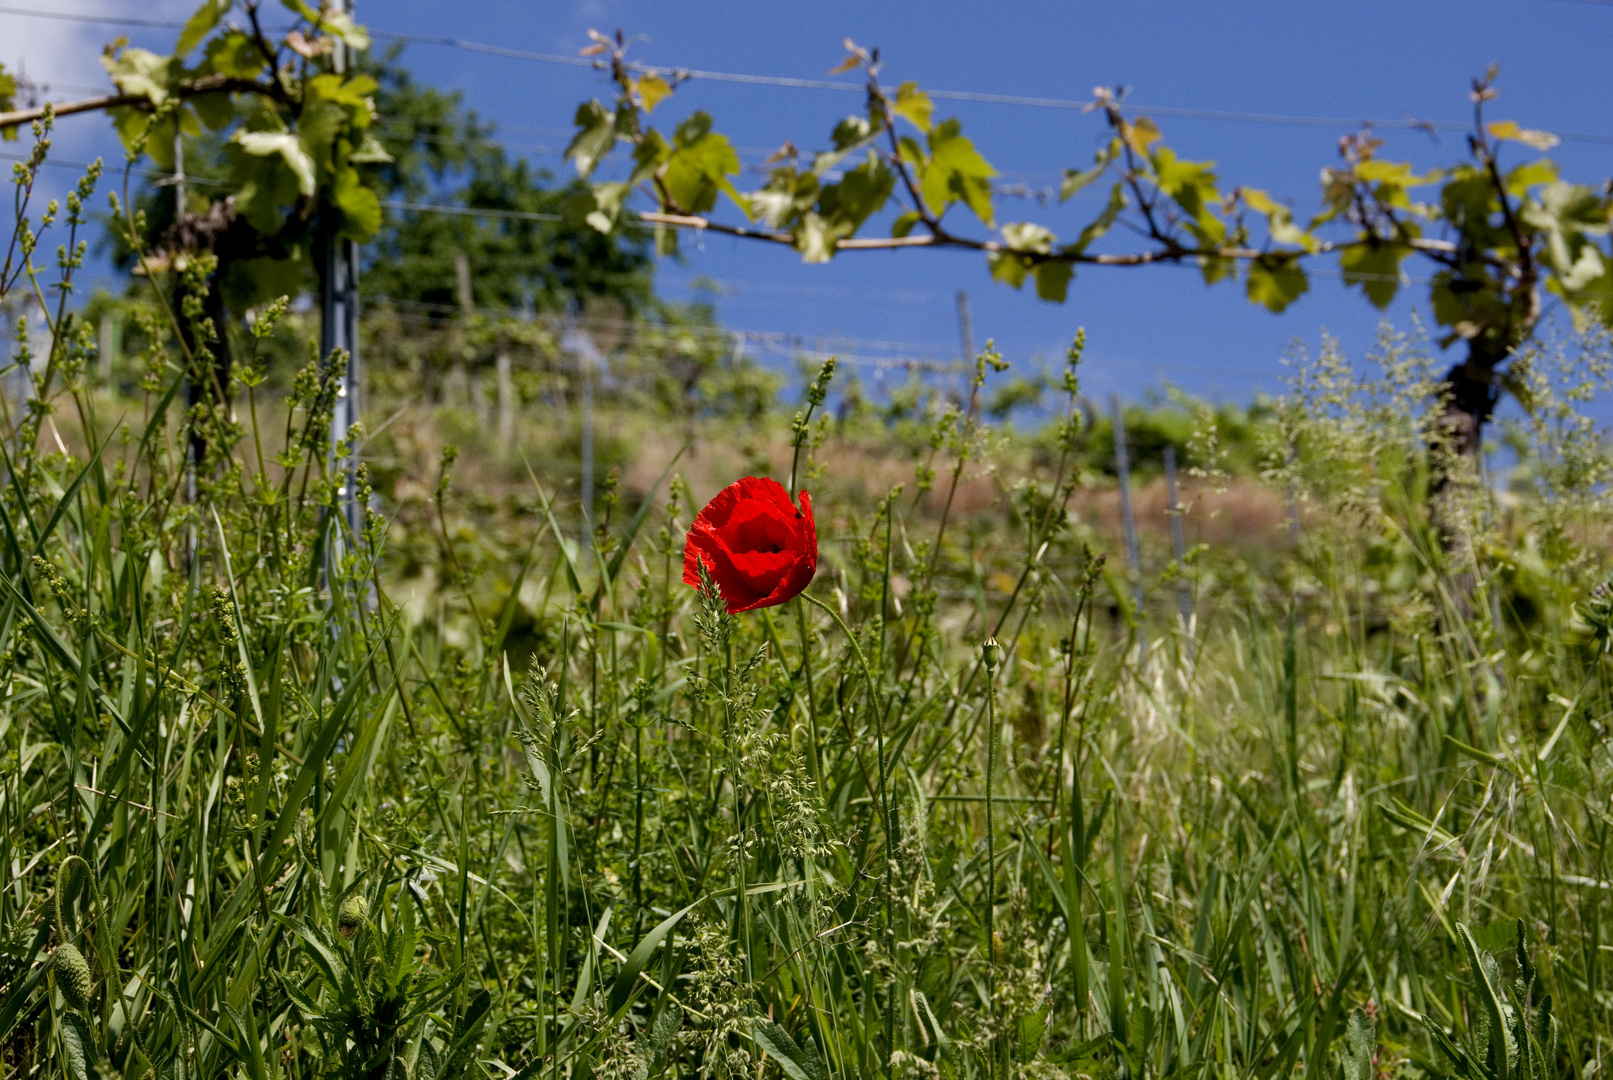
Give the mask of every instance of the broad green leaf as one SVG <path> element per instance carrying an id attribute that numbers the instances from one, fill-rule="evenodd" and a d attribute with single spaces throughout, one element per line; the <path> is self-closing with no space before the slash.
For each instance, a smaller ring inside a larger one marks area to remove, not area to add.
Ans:
<path id="1" fill-rule="evenodd" d="M 1108 167 L 1120 153 L 1122 145 L 1120 139 L 1110 139 L 1106 146 L 1095 155 L 1093 167 L 1085 170 L 1064 169 L 1059 195 L 1060 202 L 1068 199 L 1103 175 Z"/>
<path id="2" fill-rule="evenodd" d="M 629 184 L 637 184 L 649 178 L 671 155 L 672 149 L 658 131 L 652 128 L 645 131 L 633 151 L 634 170 L 628 181 Z"/>
<path id="3" fill-rule="evenodd" d="M 1493 970 L 1494 958 L 1479 949 L 1465 924 L 1457 922 L 1456 931 L 1468 959 L 1480 1002 L 1488 1017 L 1491 1048 L 1491 1062 L 1495 1080 L 1510 1080 L 1512 1067 L 1516 1060 L 1517 1048 L 1507 1021 L 1508 1010 L 1501 1000 Z"/>
<path id="4" fill-rule="evenodd" d="M 780 1068 L 792 1080 L 829 1080 L 827 1070 L 814 1042 L 809 1037 L 799 1044 L 776 1022 L 757 1019 L 752 1026 L 752 1034 L 757 1044 L 779 1063 Z"/>
<path id="5" fill-rule="evenodd" d="M 621 183 L 598 183 L 575 193 L 566 200 L 565 209 L 569 219 L 575 222 L 579 221 L 602 233 L 609 234 L 614 230 L 619 220 L 623 203 L 630 190 L 628 185 Z"/>
<path id="6" fill-rule="evenodd" d="M 634 85 L 641 106 L 646 114 L 653 112 L 654 108 L 673 93 L 673 87 L 658 75 L 651 73 L 639 78 Z"/>
<path id="7" fill-rule="evenodd" d="M 1373 1058 L 1375 1047 L 1375 1023 L 1363 1010 L 1357 1009 L 1352 1013 L 1347 1026 L 1345 1046 L 1342 1055 L 1342 1080 L 1373 1080 Z"/>
<path id="8" fill-rule="evenodd" d="M 348 47 L 355 50 L 366 50 L 370 44 L 370 39 L 367 29 L 355 21 L 351 13 L 327 10 L 323 14 L 321 29 L 340 40 Z"/>
<path id="9" fill-rule="evenodd" d="M 994 224 L 990 178 L 998 174 L 976 150 L 970 140 L 961 134 L 961 123 L 955 117 L 934 127 L 929 134 L 929 155 L 922 165 L 921 194 L 933 214 L 940 216 L 955 202 L 964 201 L 981 221 L 989 227 Z"/>
<path id="10" fill-rule="evenodd" d="M 748 215 L 754 220 L 759 220 L 773 228 L 786 228 L 800 214 L 815 204 L 819 187 L 818 177 L 813 172 L 801 172 L 793 166 L 783 166 L 773 169 L 765 185 L 748 196 Z"/>
<path id="11" fill-rule="evenodd" d="M 613 149 L 616 140 L 615 113 L 608 110 L 596 99 L 580 105 L 574 117 L 574 122 L 579 130 L 565 151 L 565 156 L 573 161 L 579 173 L 585 177 L 592 173 L 601 159 Z"/>
<path id="12" fill-rule="evenodd" d="M 668 1050 L 674 1037 L 681 1028 L 683 1021 L 683 1010 L 675 1005 L 659 1008 L 647 1032 L 635 1044 L 636 1054 L 643 1066 L 645 1074 L 652 1076 L 658 1074 L 665 1064 Z"/>
<path id="13" fill-rule="evenodd" d="M 928 96 L 919 90 L 917 81 L 907 81 L 898 86 L 894 111 L 896 115 L 906 120 L 925 133 L 931 130 L 932 124 L 933 104 Z"/>
<path id="14" fill-rule="evenodd" d="M 264 68 L 266 63 L 262 53 L 250 36 L 241 31 L 232 29 L 210 40 L 205 51 L 204 71 L 215 72 L 230 78 L 248 79 L 255 78 Z"/>
<path id="15" fill-rule="evenodd" d="M 1274 312 L 1281 312 L 1308 289 L 1307 275 L 1294 259 L 1277 259 L 1264 256 L 1251 261 L 1247 271 L 1246 292 L 1251 301 L 1262 305 Z"/>
<path id="16" fill-rule="evenodd" d="M 1537 199 L 1527 199 L 1517 213 L 1521 220 L 1541 232 L 1546 239 L 1545 260 L 1561 280 L 1562 287 L 1569 292 L 1579 290 L 1602 274 L 1602 259 L 1596 247 L 1586 243 L 1585 235 L 1606 233 L 1608 225 L 1608 204 L 1594 191 L 1588 187 L 1560 182 L 1544 185 Z"/>
<path id="17" fill-rule="evenodd" d="M 831 139 L 837 152 L 842 155 L 857 148 L 868 140 L 877 136 L 879 132 L 865 116 L 854 115 L 843 119 L 837 123 L 831 134 Z"/>
<path id="18" fill-rule="evenodd" d="M 1225 238 L 1225 226 L 1213 209 L 1221 202 L 1216 183 L 1216 176 L 1211 170 L 1212 162 L 1196 162 L 1179 159 L 1169 147 L 1161 146 L 1152 153 L 1151 160 L 1155 168 L 1156 182 L 1182 210 L 1186 217 L 1185 223 L 1204 246 L 1219 246 Z"/>
<path id="19" fill-rule="evenodd" d="M 812 210 L 801 216 L 792 232 L 794 244 L 805 263 L 825 263 L 832 259 L 835 248 L 835 238 L 823 217 Z"/>
<path id="20" fill-rule="evenodd" d="M 91 1065 L 97 1057 L 93 1032 L 87 1020 L 75 1011 L 68 1010 L 57 1014 L 58 1027 L 66 1069 L 71 1080 L 93 1080 L 96 1074 Z"/>
<path id="21" fill-rule="evenodd" d="M 373 134 L 366 132 L 357 148 L 348 155 L 348 162 L 352 164 L 381 164 L 393 162 L 394 158 Z"/>
<path id="22" fill-rule="evenodd" d="M 1234 258 L 1215 256 L 1199 256 L 1198 263 L 1203 279 L 1207 285 L 1213 285 L 1224 280 L 1235 279 L 1237 272 L 1237 262 Z"/>
<path id="23" fill-rule="evenodd" d="M 1136 120 L 1122 125 L 1121 138 L 1139 155 L 1147 155 L 1151 144 L 1161 139 L 1162 135 L 1155 121 L 1146 116 L 1139 116 Z"/>
<path id="24" fill-rule="evenodd" d="M 180 69 L 178 58 L 158 55 L 146 49 L 127 47 L 116 53 L 103 56 L 102 62 L 113 82 L 122 94 L 145 97 L 154 105 L 161 105 L 167 100 Z"/>
<path id="25" fill-rule="evenodd" d="M 1360 242 L 1342 252 L 1340 262 L 1346 285 L 1359 285 L 1371 303 L 1379 309 L 1387 308 L 1399 289 L 1401 280 L 1400 264 L 1410 254 L 1411 248 L 1401 244 Z"/>
<path id="26" fill-rule="evenodd" d="M 304 98 L 305 105 L 316 101 L 326 101 L 347 107 L 368 117 L 370 103 L 367 99 L 379 89 L 378 83 L 371 76 L 359 75 L 351 78 L 335 73 L 325 73 L 313 77 L 305 81 Z"/>
<path id="27" fill-rule="evenodd" d="M 303 196 L 312 197 L 317 189 L 314 163 L 303 147 L 297 136 L 287 132 L 259 132 L 241 131 L 232 140 L 248 154 L 258 157 L 278 156 L 283 159 L 297 179 L 298 189 Z"/>
<path id="28" fill-rule="evenodd" d="M 1031 223 L 1010 223 L 1000 229 L 1005 247 L 989 254 L 988 261 L 993 278 L 1017 289 L 1021 287 L 1028 273 L 1033 272 L 1039 261 L 1034 256 L 1050 254 L 1056 236 L 1045 227 Z"/>
<path id="29" fill-rule="evenodd" d="M 188 107 L 194 111 L 197 118 L 208 130 L 217 132 L 226 129 L 236 117 L 236 108 L 230 94 L 221 91 L 201 94 L 190 97 L 187 101 Z"/>
<path id="30" fill-rule="evenodd" d="M 1353 168 L 1356 178 L 1369 183 L 1390 185 L 1405 188 L 1424 185 L 1438 181 L 1444 175 L 1437 169 L 1425 174 L 1417 174 L 1410 163 L 1394 162 L 1376 158 L 1356 162 Z"/>
<path id="31" fill-rule="evenodd" d="M 866 162 L 845 172 L 839 182 L 822 187 L 818 193 L 817 210 L 837 231 L 837 236 L 851 236 L 874 213 L 881 209 L 888 200 L 893 190 L 895 174 L 881 158 L 871 154 Z"/>
<path id="32" fill-rule="evenodd" d="M 912 229 L 922 220 L 921 215 L 916 211 L 906 211 L 897 217 L 892 225 L 891 233 L 892 237 L 905 237 L 911 234 Z"/>
<path id="33" fill-rule="evenodd" d="M 376 193 L 363 183 L 356 169 L 349 167 L 338 171 L 329 188 L 330 203 L 342 214 L 341 232 L 346 236 L 361 243 L 371 238 L 380 227 L 382 216 L 381 206 Z"/>
<path id="34" fill-rule="evenodd" d="M 1064 303 L 1067 297 L 1068 287 L 1074 275 L 1073 263 L 1061 260 L 1046 260 L 1036 266 L 1034 271 L 1038 299 L 1054 303 Z"/>
<path id="35" fill-rule="evenodd" d="M 1047 1003 L 1038 1010 L 1021 1017 L 1019 1025 L 1019 1040 L 1018 1053 L 1021 1060 L 1035 1060 L 1040 1050 L 1046 1033 L 1049 1014 L 1051 1010 L 1051 1003 Z"/>
<path id="36" fill-rule="evenodd" d="M 232 5 L 232 0 L 207 0 L 191 16 L 182 29 L 175 47 L 175 56 L 182 58 L 188 55 L 216 26 Z"/>
<path id="37" fill-rule="evenodd" d="M 1315 252 L 1320 245 L 1315 236 L 1293 224 L 1291 208 L 1278 202 L 1263 190 L 1254 188 L 1240 188 L 1239 193 L 1247 205 L 1267 218 L 1269 232 L 1275 242 L 1299 247 L 1308 252 Z"/>
<path id="38" fill-rule="evenodd" d="M 703 112 L 696 112 L 679 125 L 674 138 L 673 149 L 661 177 L 665 189 L 677 206 L 687 213 L 702 213 L 714 207 L 718 192 L 727 194 L 742 207 L 746 204 L 727 177 L 740 171 L 739 159 L 727 137 L 711 131 L 711 117 Z"/>
<path id="39" fill-rule="evenodd" d="M 1507 141 L 1515 141 L 1540 151 L 1552 149 L 1560 143 L 1560 138 L 1551 132 L 1521 128 L 1516 121 L 1506 120 L 1490 122 L 1487 126 L 1488 133 L 1494 138 Z"/>
<path id="40" fill-rule="evenodd" d="M 1109 200 L 1101 214 L 1086 226 L 1070 249 L 1073 253 L 1080 254 L 1095 240 L 1107 233 L 1124 208 L 1128 205 L 1128 199 L 1123 182 L 1117 181 L 1111 189 Z"/>
<path id="41" fill-rule="evenodd" d="M 1505 177 L 1505 186 L 1508 193 L 1516 197 L 1523 197 L 1530 187 L 1553 182 L 1559 178 L 1559 169 L 1555 162 L 1544 157 L 1515 166 Z"/>

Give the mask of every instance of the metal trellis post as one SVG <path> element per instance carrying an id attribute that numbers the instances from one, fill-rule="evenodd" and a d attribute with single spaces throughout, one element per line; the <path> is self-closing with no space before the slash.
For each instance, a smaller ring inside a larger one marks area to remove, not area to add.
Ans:
<path id="1" fill-rule="evenodd" d="M 363 523 L 362 509 L 356 502 L 356 450 L 343 454 L 342 447 L 359 418 L 360 358 L 358 346 L 358 246 L 353 240 L 340 236 L 330 222 L 320 228 L 318 253 L 321 273 L 321 355 L 327 357 L 338 348 L 346 354 L 346 364 L 338 388 L 330 431 L 333 475 L 340 477 L 339 501 L 348 528 L 356 535 Z M 344 72 L 348 59 L 346 47 L 338 40 L 331 55 L 334 71 Z M 352 15 L 354 0 L 333 0 L 335 11 Z"/>
<path id="2" fill-rule="evenodd" d="M 1114 431 L 1114 441 L 1121 514 L 1127 550 L 1128 566 L 1132 580 L 1140 661 L 1146 665 L 1149 649 L 1143 614 L 1143 590 L 1139 544 L 1131 494 L 1129 457 L 1122 406 L 1118 393 L 1111 393 L 1110 400 Z"/>

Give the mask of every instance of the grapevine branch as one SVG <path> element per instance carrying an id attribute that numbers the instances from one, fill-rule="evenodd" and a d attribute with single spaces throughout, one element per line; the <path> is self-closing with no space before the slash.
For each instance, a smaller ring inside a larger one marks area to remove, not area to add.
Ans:
<path id="1" fill-rule="evenodd" d="M 1319 242 L 1314 251 L 1279 252 L 1240 246 L 1193 248 L 1174 245 L 1159 250 L 1126 253 L 1040 252 L 1014 248 L 999 241 L 977 239 L 943 232 L 903 237 L 853 237 L 837 240 L 834 245 L 836 251 L 883 250 L 924 247 L 951 247 L 989 253 L 1009 253 L 1037 262 L 1121 266 L 1137 266 L 1204 258 L 1251 260 L 1276 255 L 1317 255 L 1342 252 L 1368 246 L 1370 241 Z M 785 231 L 729 224 L 698 215 L 643 211 L 637 216 L 646 223 L 693 229 L 793 246 L 795 237 Z M 1422 238 L 1375 238 L 1378 246 L 1402 247 L 1437 256 L 1454 255 L 1458 250 L 1455 242 Z"/>

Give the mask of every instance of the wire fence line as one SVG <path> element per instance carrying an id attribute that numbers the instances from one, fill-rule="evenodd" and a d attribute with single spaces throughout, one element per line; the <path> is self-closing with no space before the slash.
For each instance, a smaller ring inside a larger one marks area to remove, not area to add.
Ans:
<path id="1" fill-rule="evenodd" d="M 1434 120 L 1411 117 L 1389 118 L 1312 116 L 1277 113 L 1178 107 L 1166 105 L 1131 104 L 1122 106 L 1124 111 L 1185 119 L 1312 127 L 1343 128 L 1367 127 L 1406 130 L 1466 132 L 1472 130 L 1471 122 Z M 709 81 L 782 88 L 861 93 L 868 87 L 862 82 L 717 71 L 677 66 L 634 64 L 635 69 L 680 81 Z M 451 36 L 411 34 L 368 27 L 371 37 L 408 44 L 432 45 L 522 61 L 593 70 L 608 70 L 608 65 L 600 59 L 530 51 L 472 41 Z M 1087 100 L 961 90 L 926 89 L 931 99 L 1071 111 L 1090 111 L 1092 103 Z M 93 24 L 178 29 L 185 25 L 182 21 L 94 15 L 1 5 L 0 14 Z M 1613 146 L 1613 134 L 1545 129 L 1564 141 Z M 895 93 L 896 87 L 882 88 Z"/>

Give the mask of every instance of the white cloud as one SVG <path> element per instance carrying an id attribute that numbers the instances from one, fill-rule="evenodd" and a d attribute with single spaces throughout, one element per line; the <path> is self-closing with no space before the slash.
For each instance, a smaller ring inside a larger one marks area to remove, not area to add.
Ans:
<path id="1" fill-rule="evenodd" d="M 178 29 L 124 27 L 0 13 L 0 64 L 39 87 L 39 100 L 70 101 L 108 92 L 113 88 L 99 60 L 105 45 L 125 33 L 134 44 L 162 51 L 170 50 Z M 54 130 L 49 160 L 65 164 L 102 158 L 111 171 L 121 167 L 124 155 L 108 118 L 98 112 L 60 118 Z M 48 12 L 127 17 L 145 20 L 183 20 L 201 0 L 51 0 L 19 0 L 18 4 Z M 46 167 L 40 174 L 29 213 L 36 221 L 48 201 L 65 197 L 80 176 L 76 168 Z M 102 258 L 93 255 L 81 281 L 92 286 L 112 282 Z M 19 142 L 0 143 L 0 154 L 9 159 L 25 151 L 31 136 L 24 129 Z M 104 212 L 106 193 L 114 185 L 110 177 L 103 177 L 91 210 Z M 59 225 L 42 238 L 47 254 L 67 238 Z M 0 160 L 0 170 L 9 179 L 11 161 Z M 0 196 L 10 201 L 10 182 Z M 9 232 L 9 214 L 2 220 Z M 19 105 L 28 103 L 20 93 Z"/>
<path id="2" fill-rule="evenodd" d="M 124 33 L 135 43 L 159 50 L 171 45 L 178 30 L 131 27 L 0 13 L 0 61 L 6 69 L 32 83 L 40 100 L 71 101 L 113 90 L 99 59 L 105 45 Z M 187 17 L 197 0 L 77 0 L 69 8 L 52 0 L 24 0 L 25 4 L 45 12 L 155 20 L 181 20 Z M 61 118 L 53 143 L 57 156 L 79 159 L 116 147 L 106 117 L 97 114 Z M 26 104 L 26 96 L 19 93 L 19 104 Z"/>

